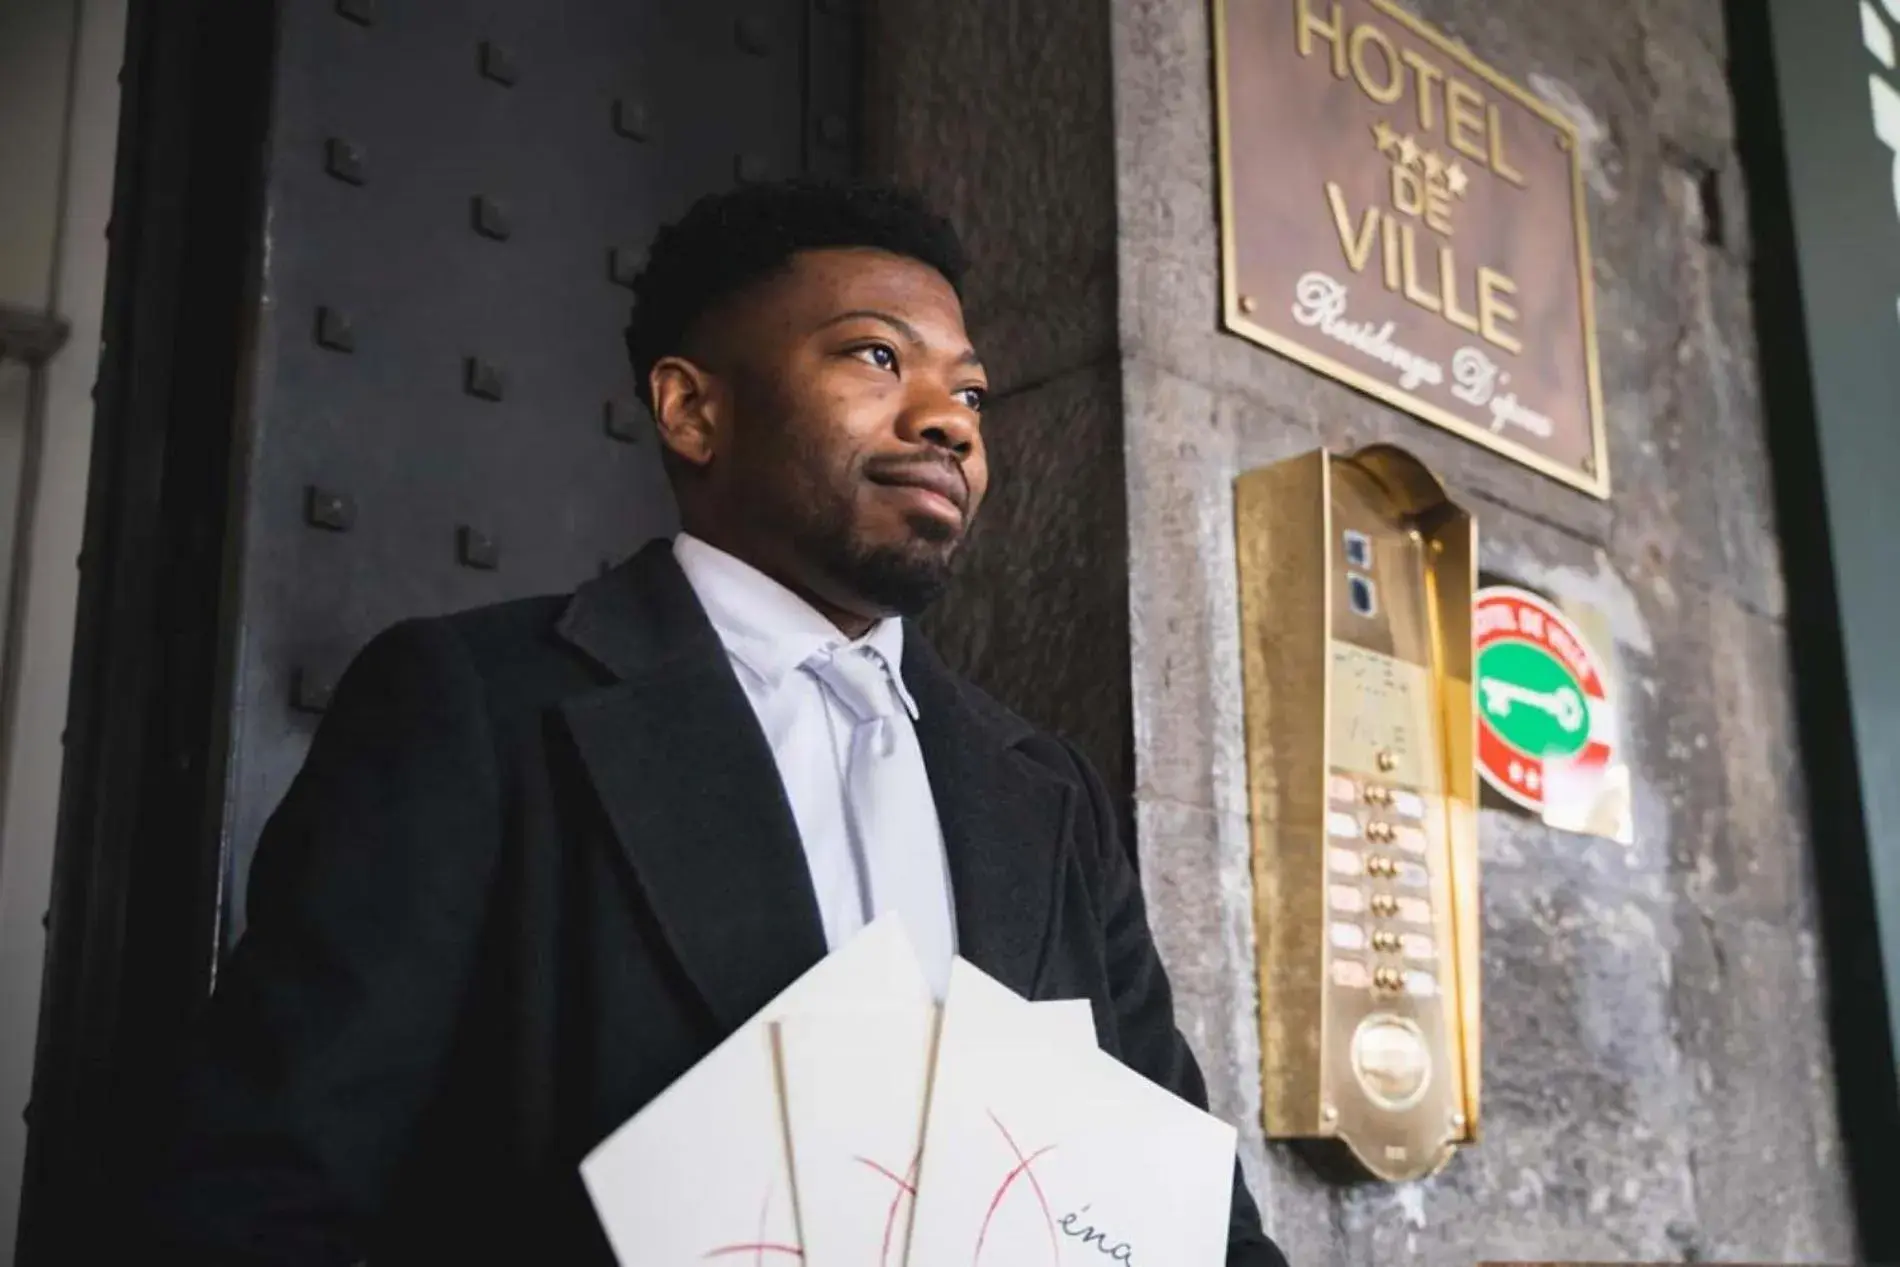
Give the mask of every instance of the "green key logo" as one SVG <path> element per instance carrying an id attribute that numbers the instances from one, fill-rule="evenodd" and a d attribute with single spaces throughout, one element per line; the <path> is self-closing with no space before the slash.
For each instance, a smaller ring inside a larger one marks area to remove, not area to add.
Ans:
<path id="1" fill-rule="evenodd" d="M 1589 737 L 1589 712 L 1581 681 L 1552 653 L 1538 644 L 1509 638 L 1487 645 L 1476 660 L 1480 702 L 1486 721 L 1504 741 L 1525 754 L 1541 758 L 1568 757 L 1582 750 Z"/>
<path id="2" fill-rule="evenodd" d="M 1604 772 L 1614 760 L 1614 715 L 1607 693 L 1602 662 L 1580 632 L 1558 608 L 1539 595 L 1515 587 L 1495 586 L 1479 591 L 1473 605 L 1479 772 L 1488 784 L 1511 801 L 1534 812 L 1541 812 L 1548 777 L 1554 772 L 1586 775 Z"/>

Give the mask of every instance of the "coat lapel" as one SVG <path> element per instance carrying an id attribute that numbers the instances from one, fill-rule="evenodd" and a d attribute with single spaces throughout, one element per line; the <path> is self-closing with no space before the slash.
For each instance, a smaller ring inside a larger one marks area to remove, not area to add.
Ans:
<path id="1" fill-rule="evenodd" d="M 633 874 L 687 976 L 725 1029 L 737 1028 L 826 953 L 823 930 L 804 855 L 771 751 L 721 645 L 664 540 L 578 592 L 557 626 L 560 634 L 622 680 L 566 702 L 560 710 Z"/>
<path id="2" fill-rule="evenodd" d="M 955 904 L 959 954 L 1024 997 L 1035 997 L 1055 922 L 1059 875 L 1065 860 L 1074 786 L 1025 756 L 1018 746 L 1036 734 L 1028 724 L 957 680 L 913 628 L 906 630 L 903 674 L 919 710 L 917 729 L 943 833 Z"/>
<path id="3" fill-rule="evenodd" d="M 737 1028 L 826 953 L 824 934 L 808 868 L 772 754 L 715 633 L 665 541 L 657 541 L 612 572 L 577 591 L 556 631 L 619 680 L 562 704 L 562 716 L 637 883 L 688 977 L 725 1029 Z M 1025 997 L 1034 997 L 1047 958 L 1076 788 L 1020 750 L 1035 730 L 952 675 L 915 629 L 906 629 L 903 674 L 919 709 L 918 735 L 944 836 L 961 955 Z"/>

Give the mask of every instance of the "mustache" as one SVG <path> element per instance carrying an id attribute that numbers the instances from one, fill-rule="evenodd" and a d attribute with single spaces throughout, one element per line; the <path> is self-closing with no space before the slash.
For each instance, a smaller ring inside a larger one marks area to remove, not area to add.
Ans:
<path id="1" fill-rule="evenodd" d="M 864 475 L 874 482 L 886 484 L 919 484 L 947 495 L 961 510 L 968 511 L 971 498 L 969 480 L 960 460 L 947 454 L 925 454 L 905 457 L 879 457 L 866 460 Z"/>

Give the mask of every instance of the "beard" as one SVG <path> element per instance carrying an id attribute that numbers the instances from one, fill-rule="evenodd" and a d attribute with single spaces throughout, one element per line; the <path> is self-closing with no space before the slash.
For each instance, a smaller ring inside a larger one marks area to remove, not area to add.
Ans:
<path id="1" fill-rule="evenodd" d="M 910 521 L 912 536 L 905 543 L 869 543 L 859 536 L 846 502 L 838 501 L 814 508 L 793 533 L 799 553 L 862 597 L 899 616 L 914 617 L 926 610 L 943 592 L 952 577 L 962 534 L 937 519 L 921 516 Z"/>

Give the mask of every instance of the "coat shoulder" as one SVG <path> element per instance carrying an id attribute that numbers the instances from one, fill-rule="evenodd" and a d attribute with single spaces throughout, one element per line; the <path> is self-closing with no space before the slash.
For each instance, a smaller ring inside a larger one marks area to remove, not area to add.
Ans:
<path id="1" fill-rule="evenodd" d="M 433 618 L 455 636 L 464 645 L 479 667 L 485 663 L 505 665 L 561 645 L 552 635 L 557 621 L 571 600 L 571 594 L 543 594 L 466 609 Z"/>
<path id="2" fill-rule="evenodd" d="M 491 718 L 503 724 L 524 714 L 534 713 L 569 696 L 599 686 L 610 679 L 590 660 L 566 642 L 557 631 L 558 622 L 573 598 L 567 594 L 547 594 L 481 606 L 438 616 L 416 618 L 401 625 L 418 627 L 428 643 L 451 642 L 480 683 Z"/>
<path id="3" fill-rule="evenodd" d="M 933 647 L 918 638 L 918 657 L 911 667 L 938 678 L 954 692 L 966 713 L 1010 748 L 1047 773 L 1085 792 L 1091 792 L 1095 783 L 1099 782 L 1083 754 L 1070 742 L 1034 723 L 959 673 L 947 667 Z"/>

